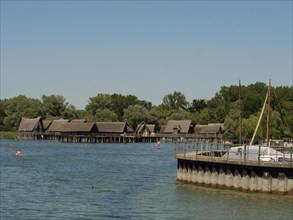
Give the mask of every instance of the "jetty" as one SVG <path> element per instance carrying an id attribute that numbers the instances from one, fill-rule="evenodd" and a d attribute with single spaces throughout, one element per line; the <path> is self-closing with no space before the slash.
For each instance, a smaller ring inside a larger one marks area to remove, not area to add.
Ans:
<path id="1" fill-rule="evenodd" d="M 266 161 L 261 159 L 261 151 L 256 152 L 256 160 L 253 160 L 251 155 L 246 154 L 247 151 L 240 152 L 239 150 L 238 159 L 233 156 L 229 157 L 229 147 L 218 145 L 213 145 L 201 143 L 175 143 L 175 156 L 177 160 L 177 181 L 192 184 L 225 189 L 230 189 L 248 192 L 256 192 L 273 193 L 285 195 L 293 195 L 293 148 L 285 148 L 283 153 L 284 157 L 279 157 L 279 160 L 272 160 Z"/>

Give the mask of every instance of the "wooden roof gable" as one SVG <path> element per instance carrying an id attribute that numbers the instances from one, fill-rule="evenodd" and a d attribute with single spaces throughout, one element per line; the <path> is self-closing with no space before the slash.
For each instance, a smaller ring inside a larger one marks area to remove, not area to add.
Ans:
<path id="1" fill-rule="evenodd" d="M 34 119 L 29 118 L 25 118 L 23 117 L 20 123 L 19 128 L 18 130 L 20 131 L 24 131 L 31 132 L 35 130 L 38 130 L 43 129 L 43 125 L 42 122 L 41 117 L 33 118 Z"/>
<path id="2" fill-rule="evenodd" d="M 150 132 L 153 133 L 155 132 L 155 129 L 156 125 L 154 124 L 148 124 L 146 125 Z"/>
<path id="3" fill-rule="evenodd" d="M 208 125 L 220 126 L 223 132 L 224 130 L 224 123 L 209 123 Z"/>
<path id="4" fill-rule="evenodd" d="M 135 132 L 138 133 L 142 133 L 145 129 L 149 131 L 147 132 L 153 133 L 155 130 L 155 124 L 146 124 L 143 122 L 144 123 L 140 123 L 137 127 Z"/>
<path id="5" fill-rule="evenodd" d="M 69 122 L 71 123 L 83 123 L 87 122 L 86 119 L 74 119 Z"/>
<path id="6" fill-rule="evenodd" d="M 138 123 L 136 130 L 135 131 L 136 133 L 140 133 L 144 128 L 145 127 L 145 123 L 143 122 L 139 124 Z"/>
<path id="7" fill-rule="evenodd" d="M 176 129 L 181 133 L 189 133 L 191 126 L 191 120 L 169 120 L 165 128 L 164 133 L 173 133 L 174 131 L 174 129 Z"/>
<path id="8" fill-rule="evenodd" d="M 59 130 L 62 126 L 64 124 L 69 122 L 69 120 L 65 119 L 59 119 L 57 120 L 53 120 L 48 130 L 50 132 L 58 132 Z"/>
<path id="9" fill-rule="evenodd" d="M 126 122 L 96 122 L 97 128 L 98 126 L 98 131 L 101 133 L 121 133 L 121 134 L 125 132 L 133 132 L 133 128 Z"/>
<path id="10" fill-rule="evenodd" d="M 95 123 L 86 123 L 82 122 L 82 123 L 75 122 L 73 123 L 66 123 L 62 124 L 59 128 L 59 132 L 93 132 L 93 133 L 98 131 L 97 127 Z"/>
<path id="11" fill-rule="evenodd" d="M 218 124 L 215 124 L 211 125 L 207 125 L 203 126 L 200 132 L 200 133 L 205 134 L 203 133 L 208 134 L 213 134 L 222 133 L 222 126 Z"/>
<path id="12" fill-rule="evenodd" d="M 203 128 L 204 127 L 208 125 L 196 125 L 194 128 L 194 132 L 197 133 L 201 133 L 201 132 Z"/>
<path id="13" fill-rule="evenodd" d="M 43 120 L 43 126 L 44 130 L 48 130 L 48 129 L 50 126 L 52 122 L 52 120 Z"/>

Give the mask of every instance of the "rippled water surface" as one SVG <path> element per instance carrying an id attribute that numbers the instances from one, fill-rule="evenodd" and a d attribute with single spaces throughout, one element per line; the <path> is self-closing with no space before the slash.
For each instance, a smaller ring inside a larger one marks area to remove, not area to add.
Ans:
<path id="1" fill-rule="evenodd" d="M 153 144 L 68 144 L 50 141 L 21 141 L 1 140 L 0 152 L 1 172 L 0 185 L 1 189 L 0 200 L 0 211 L 1 219 L 115 219 L 119 218 L 123 219 L 293 219 L 293 201 L 287 197 L 274 195 L 244 193 L 226 190 L 213 189 L 176 183 L 176 161 L 172 144 L 162 144 L 160 149 L 156 149 Z M 23 154 L 22 158 L 15 158 L 14 153 L 21 148 Z"/>

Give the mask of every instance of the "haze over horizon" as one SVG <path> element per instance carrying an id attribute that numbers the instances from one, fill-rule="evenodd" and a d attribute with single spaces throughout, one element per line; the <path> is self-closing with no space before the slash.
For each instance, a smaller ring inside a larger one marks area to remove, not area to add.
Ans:
<path id="1" fill-rule="evenodd" d="M 272 80 L 272 86 L 293 86 L 292 59 L 292 16 L 293 6 L 292 1 L 170 1 L 29 1 L 1 1 L 1 99 L 24 95 L 28 97 L 40 99 L 42 95 L 61 95 L 78 109 L 84 109 L 90 97 L 94 97 L 99 93 L 110 94 L 135 95 L 141 100 L 151 101 L 153 105 L 161 104 L 164 96 L 175 91 L 181 91 L 190 103 L 193 99 L 211 99 L 222 86 L 238 85 L 239 79 L 245 85 Z"/>

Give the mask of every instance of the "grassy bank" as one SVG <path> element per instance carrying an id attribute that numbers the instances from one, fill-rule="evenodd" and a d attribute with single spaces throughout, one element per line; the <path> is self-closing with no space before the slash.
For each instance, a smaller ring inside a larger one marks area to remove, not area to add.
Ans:
<path id="1" fill-rule="evenodd" d="M 0 134 L 0 138 L 3 139 L 16 139 L 17 137 L 17 132 L 11 132 L 1 131 Z"/>

